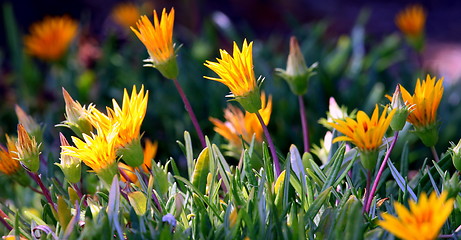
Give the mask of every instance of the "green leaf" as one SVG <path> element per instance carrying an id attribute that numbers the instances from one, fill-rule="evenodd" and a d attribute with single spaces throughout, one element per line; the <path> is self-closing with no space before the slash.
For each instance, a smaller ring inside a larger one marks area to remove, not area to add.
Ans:
<path id="1" fill-rule="evenodd" d="M 191 182 L 202 194 L 205 194 L 208 173 L 210 172 L 209 166 L 210 164 L 210 156 L 208 147 L 205 147 L 199 155 L 196 162 L 194 170 L 192 175 Z"/>
<path id="2" fill-rule="evenodd" d="M 332 163 L 333 161 L 333 164 L 328 174 L 328 176 L 323 186 L 321 191 L 323 191 L 327 188 L 331 186 L 335 187 L 332 184 L 334 183 L 342 165 L 343 160 L 344 158 L 345 148 L 345 144 L 342 144 L 342 145 L 336 152 L 331 160 Z"/>
<path id="3" fill-rule="evenodd" d="M 141 216 L 145 214 L 147 210 L 147 198 L 143 193 L 139 191 L 135 191 L 135 192 L 128 193 L 128 198 L 131 205 L 138 216 Z"/>
<path id="4" fill-rule="evenodd" d="M 332 192 L 332 187 L 329 187 L 318 195 L 317 197 L 310 206 L 305 215 L 305 222 L 308 222 L 314 219 L 314 217 L 318 214 L 321 207 L 326 203 L 330 196 L 331 190 Z"/>

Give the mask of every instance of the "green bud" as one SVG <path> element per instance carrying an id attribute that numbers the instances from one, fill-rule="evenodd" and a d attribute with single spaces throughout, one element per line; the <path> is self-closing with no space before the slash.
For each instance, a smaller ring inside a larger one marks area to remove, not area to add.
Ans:
<path id="1" fill-rule="evenodd" d="M 142 147 L 140 142 L 140 138 L 135 139 L 131 141 L 133 142 L 128 143 L 124 146 L 120 147 L 117 151 L 117 155 L 121 157 L 125 162 L 128 165 L 132 167 L 137 167 L 141 165 L 144 161 L 144 155 Z"/>
<path id="2" fill-rule="evenodd" d="M 255 89 L 244 96 L 234 96 L 236 101 L 238 101 L 242 106 L 245 110 L 251 113 L 255 113 L 259 111 L 262 107 L 262 105 L 259 87 L 256 87 Z"/>
<path id="3" fill-rule="evenodd" d="M 365 169 L 370 171 L 374 170 L 376 166 L 379 153 L 376 149 L 375 151 L 360 151 L 360 158 L 362 165 Z"/>
<path id="4" fill-rule="evenodd" d="M 450 155 L 451 153 L 453 163 L 455 167 L 458 171 L 461 171 L 461 139 L 456 146 L 453 142 L 450 142 L 450 143 L 452 147 L 450 148 L 449 149 Z"/>
<path id="5" fill-rule="evenodd" d="M 276 69 L 277 74 L 287 81 L 292 92 L 297 95 L 302 95 L 306 93 L 308 89 L 308 81 L 311 76 L 315 75 L 315 68 L 317 67 L 317 63 L 315 63 L 308 68 L 305 62 L 305 60 L 302 54 L 297 40 L 295 37 L 291 37 L 290 42 L 290 51 L 287 62 L 287 70 L 280 69 Z"/>
<path id="6" fill-rule="evenodd" d="M 71 183 L 76 183 L 80 181 L 81 175 L 81 160 L 75 157 L 63 154 L 62 155 L 62 151 L 61 154 L 60 158 L 61 162 L 60 164 L 56 163 L 54 164 L 61 168 L 64 174 L 66 179 Z M 70 145 L 62 133 L 60 133 L 60 136 L 61 146 L 70 146 Z"/>
<path id="7" fill-rule="evenodd" d="M 400 90 L 400 85 L 397 85 L 397 86 L 393 95 L 391 104 L 388 110 L 391 111 L 394 109 L 397 109 L 391 121 L 390 125 L 393 131 L 398 131 L 402 130 L 405 125 L 407 118 L 411 111 L 412 106 L 407 105 L 404 101 Z"/>
<path id="8" fill-rule="evenodd" d="M 443 189 L 448 192 L 448 194 L 447 198 L 456 198 L 456 197 L 461 190 L 461 183 L 459 179 L 459 175 L 458 174 L 454 174 L 451 178 L 448 179 L 449 174 L 447 174 L 447 176 L 443 183 Z"/>

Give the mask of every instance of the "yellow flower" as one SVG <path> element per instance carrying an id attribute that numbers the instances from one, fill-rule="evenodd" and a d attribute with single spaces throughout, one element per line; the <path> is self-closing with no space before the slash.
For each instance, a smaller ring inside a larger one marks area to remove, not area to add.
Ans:
<path id="1" fill-rule="evenodd" d="M 72 139 L 75 146 L 61 146 L 63 155 L 73 156 L 80 159 L 86 165 L 96 172 L 100 178 L 108 184 L 111 183 L 113 176 L 117 174 L 116 163 L 116 154 L 115 145 L 117 132 L 113 131 L 107 134 L 102 130 L 97 128 L 97 134 L 91 133 L 91 136 L 83 134 L 83 141 L 76 137 L 72 136 Z"/>
<path id="2" fill-rule="evenodd" d="M 137 7 L 137 6 L 132 3 L 127 2 L 125 3 L 121 3 L 115 6 L 112 11 L 111 16 L 114 21 L 121 26 L 125 28 L 127 28 L 135 24 L 139 17 L 140 13 Z"/>
<path id="3" fill-rule="evenodd" d="M 239 108 L 232 105 L 228 105 L 228 107 L 224 111 L 224 116 L 227 122 L 223 122 L 218 119 L 210 117 L 210 121 L 215 125 L 214 130 L 219 134 L 228 140 L 231 146 L 237 149 L 240 149 L 242 145 L 241 140 L 241 136 L 245 142 L 250 142 L 255 134 L 255 139 L 258 143 L 263 141 L 263 130 L 255 114 L 247 112 L 245 113 Z M 266 97 L 264 91 L 261 95 L 262 108 L 259 111 L 266 125 L 269 123 L 270 118 L 272 110 L 272 98 L 270 95 L 266 103 Z"/>
<path id="4" fill-rule="evenodd" d="M 409 201 L 410 209 L 408 209 L 398 202 L 393 203 L 398 217 L 395 217 L 387 213 L 383 213 L 382 216 L 383 220 L 379 221 L 379 225 L 397 237 L 406 240 L 429 240 L 436 239 L 439 233 L 441 228 L 449 216 L 452 211 L 454 199 L 447 199 L 448 192 L 444 191 L 438 198 L 434 190 L 428 199 L 425 193 L 422 193 L 417 204 L 411 200 Z"/>
<path id="5" fill-rule="evenodd" d="M 165 7 L 162 12 L 162 15 L 160 21 L 156 12 L 154 9 L 154 24 L 149 20 L 147 16 L 141 16 L 140 20 L 136 23 L 138 30 L 132 27 L 131 29 L 146 47 L 149 54 L 150 58 L 144 61 L 151 63 L 144 66 L 151 66 L 157 68 L 166 78 L 173 79 L 177 77 L 178 73 L 174 45 L 172 40 L 174 20 L 175 12 L 173 7 L 168 15 L 166 11 Z"/>
<path id="6" fill-rule="evenodd" d="M 422 81 L 418 78 L 414 93 L 415 94 L 410 95 L 408 91 L 403 87 L 401 87 L 402 96 L 404 101 L 407 102 L 407 105 L 414 105 L 414 109 L 409 115 L 407 120 L 411 123 L 416 127 L 423 127 L 435 124 L 437 119 L 437 110 L 444 92 L 443 83 L 443 77 L 436 82 L 436 77 L 431 78 L 428 74 L 425 80 Z"/>
<path id="7" fill-rule="evenodd" d="M 16 155 L 17 150 L 13 140 L 7 135 L 6 137 L 7 141 L 7 148 L 4 147 L 0 145 L 0 172 L 1 172 L 7 175 L 13 175 L 20 170 L 21 170 L 21 165 L 20 167 L 19 161 L 15 160 L 17 159 L 17 153 Z"/>
<path id="8" fill-rule="evenodd" d="M 379 109 L 377 104 L 371 118 L 363 111 L 358 111 L 356 120 L 348 117 L 344 120 L 338 119 L 333 119 L 334 123 L 327 123 L 345 136 L 336 137 L 332 142 L 345 141 L 352 142 L 361 151 L 362 163 L 366 169 L 373 169 L 375 166 L 377 155 L 377 151 L 382 143 L 382 140 L 386 132 L 395 113 L 395 109 L 389 112 L 389 115 L 385 114 L 387 113 L 386 108 L 379 117 Z"/>
<path id="9" fill-rule="evenodd" d="M 422 34 L 423 32 L 426 20 L 426 13 L 421 5 L 417 4 L 418 5 L 413 5 L 406 8 L 397 14 L 396 19 L 395 17 L 395 22 L 398 28 L 406 35 L 410 37 L 416 37 Z"/>
<path id="10" fill-rule="evenodd" d="M 220 82 L 224 84 L 229 88 L 233 95 L 229 97 L 235 97 L 237 101 L 239 101 L 246 110 L 252 113 L 257 112 L 261 107 L 259 88 L 258 83 L 255 78 L 253 67 L 252 49 L 253 41 L 248 44 L 245 39 L 241 51 L 234 41 L 233 55 L 231 56 L 227 51 L 220 49 L 221 59 L 217 59 L 217 62 L 206 61 L 204 65 L 214 71 L 219 77 L 219 78 L 205 76 L 206 79 Z"/>
<path id="11" fill-rule="evenodd" d="M 60 17 L 46 17 L 42 22 L 34 23 L 31 28 L 30 34 L 24 38 L 24 42 L 26 50 L 29 54 L 45 60 L 51 61 L 60 59 L 64 54 L 68 48 L 69 45 L 76 35 L 78 27 L 78 23 L 67 16 Z"/>
<path id="12" fill-rule="evenodd" d="M 403 99 L 407 104 L 407 105 L 414 106 L 413 111 L 408 115 L 407 121 L 414 125 L 416 130 L 415 132 L 426 146 L 434 146 L 438 139 L 437 128 L 437 110 L 444 92 L 443 83 L 443 77 L 436 82 L 436 77 L 431 78 L 428 74 L 425 80 L 421 82 L 418 78 L 414 93 L 412 96 L 405 88 L 401 87 L 401 91 Z"/>
<path id="13" fill-rule="evenodd" d="M 89 121 L 94 127 L 98 127 L 106 134 L 113 131 L 117 132 L 115 140 L 115 147 L 123 157 L 127 164 L 134 167 L 138 166 L 143 163 L 143 154 L 140 142 L 140 129 L 147 110 L 148 95 L 148 91 L 144 92 L 144 85 L 138 93 L 136 90 L 136 86 L 134 86 L 130 97 L 125 88 L 122 106 L 121 108 L 113 98 L 113 109 L 107 107 L 108 116 L 93 107 L 89 111 Z"/>

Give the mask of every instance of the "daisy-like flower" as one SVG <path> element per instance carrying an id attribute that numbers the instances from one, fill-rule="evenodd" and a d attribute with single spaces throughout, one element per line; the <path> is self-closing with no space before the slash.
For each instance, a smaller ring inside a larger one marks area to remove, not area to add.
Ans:
<path id="1" fill-rule="evenodd" d="M 435 145 L 438 139 L 438 135 L 437 130 L 438 126 L 437 121 L 437 110 L 444 92 L 443 83 L 443 77 L 436 81 L 436 77 L 432 77 L 428 74 L 425 80 L 422 81 L 418 79 L 413 96 L 405 88 L 401 87 L 402 96 L 407 105 L 414 106 L 413 110 L 409 115 L 407 119 L 415 128 L 415 132 L 426 146 L 431 147 Z"/>
<path id="2" fill-rule="evenodd" d="M 263 130 L 255 114 L 247 112 L 245 113 L 239 108 L 229 104 L 227 108 L 224 111 L 224 117 L 227 121 L 225 123 L 218 119 L 210 117 L 210 121 L 215 125 L 214 130 L 219 134 L 229 141 L 230 149 L 235 151 L 237 157 L 240 154 L 242 146 L 242 139 L 249 144 L 255 134 L 255 141 L 259 143 L 263 142 Z M 272 110 L 272 96 L 269 96 L 267 100 L 264 92 L 262 92 L 261 97 L 262 107 L 259 111 L 265 123 L 268 124 L 269 122 Z"/>
<path id="3" fill-rule="evenodd" d="M 106 115 L 95 108 L 94 107 L 90 109 L 89 120 L 94 127 L 99 127 L 103 131 L 107 133 L 113 131 L 116 127 L 115 147 L 119 156 L 120 154 L 129 166 L 137 167 L 143 163 L 143 151 L 140 142 L 140 128 L 146 113 L 148 98 L 148 91 L 144 92 L 144 87 L 143 85 L 138 93 L 134 85 L 130 98 L 125 88 L 122 106 L 121 108 L 113 98 L 113 109 L 107 108 L 108 115 Z"/>
<path id="4" fill-rule="evenodd" d="M 412 200 L 409 201 L 410 209 L 408 209 L 398 202 L 393 203 L 397 214 L 397 218 L 387 213 L 383 213 L 382 216 L 383 220 L 378 223 L 381 227 L 390 232 L 397 237 L 404 240 L 431 240 L 436 239 L 443 225 L 451 213 L 453 208 L 454 199 L 447 199 L 448 194 L 445 190 L 438 198 L 434 190 L 428 199 L 426 193 L 422 193 L 417 204 Z"/>
<path id="5" fill-rule="evenodd" d="M 16 155 L 17 150 L 13 140 L 7 135 L 6 137 L 7 141 L 7 148 L 4 147 L 0 145 L 0 172 L 9 176 L 13 175 L 22 169 L 22 168 L 17 160 L 17 153 Z"/>
<path id="6" fill-rule="evenodd" d="M 420 5 L 411 5 L 406 8 L 400 12 L 396 15 L 395 22 L 397 26 L 406 36 L 415 37 L 423 34 L 424 29 L 426 20 L 426 14 L 423 7 Z"/>
<path id="7" fill-rule="evenodd" d="M 253 42 L 248 43 L 244 40 L 241 52 L 235 41 L 233 47 L 233 55 L 230 55 L 227 51 L 220 49 L 221 59 L 217 59 L 217 62 L 206 61 L 205 65 L 216 73 L 220 78 L 204 76 L 207 79 L 220 82 L 226 85 L 232 93 L 229 97 L 233 97 L 243 106 L 245 110 L 251 113 L 256 113 L 261 107 L 260 93 L 259 86 L 262 80 L 256 80 L 253 68 L 253 63 L 252 50 Z"/>
<path id="8" fill-rule="evenodd" d="M 61 17 L 46 17 L 42 22 L 35 23 L 31 26 L 30 35 L 27 35 L 24 39 L 24 43 L 26 48 L 26 52 L 41 59 L 49 61 L 54 61 L 59 59 L 63 56 L 72 40 L 74 39 L 77 33 L 78 23 L 67 16 L 63 16 Z"/>
<path id="9" fill-rule="evenodd" d="M 334 122 L 328 124 L 344 135 L 335 138 L 332 142 L 345 141 L 352 142 L 358 148 L 361 153 L 361 160 L 362 164 L 366 169 L 371 170 L 375 168 L 378 155 L 378 150 L 382 143 L 382 140 L 386 132 L 395 113 L 395 109 L 390 111 L 388 115 L 386 110 L 383 111 L 379 117 L 379 109 L 377 104 L 371 118 L 363 111 L 358 111 L 356 120 L 347 117 L 345 120 L 338 119 L 334 119 Z"/>
<path id="10" fill-rule="evenodd" d="M 92 169 L 99 177 L 101 179 L 110 186 L 113 178 L 118 172 L 116 161 L 117 157 L 115 147 L 117 131 L 113 131 L 107 134 L 102 130 L 97 128 L 97 134 L 91 133 L 91 137 L 90 135 L 83 134 L 83 140 L 76 137 L 72 136 L 72 140 L 75 146 L 61 146 L 62 151 L 61 154 L 61 158 L 65 155 L 78 158 L 86 165 Z"/>
<path id="11" fill-rule="evenodd" d="M 174 20 L 175 12 L 173 7 L 168 15 L 165 8 L 163 9 L 160 21 L 155 10 L 153 11 L 154 17 L 154 24 L 149 20 L 147 16 L 141 16 L 140 20 L 136 23 L 138 30 L 132 27 L 131 29 L 146 47 L 150 57 L 144 61 L 149 63 L 143 66 L 150 66 L 156 68 L 161 72 L 163 76 L 169 79 L 176 79 L 178 72 L 174 45 L 172 40 Z"/>
<path id="12" fill-rule="evenodd" d="M 115 6 L 112 11 L 111 16 L 114 21 L 122 27 L 124 28 L 128 28 L 136 23 L 139 17 L 140 13 L 138 7 L 132 3 L 127 2 L 125 3 L 121 3 Z"/>

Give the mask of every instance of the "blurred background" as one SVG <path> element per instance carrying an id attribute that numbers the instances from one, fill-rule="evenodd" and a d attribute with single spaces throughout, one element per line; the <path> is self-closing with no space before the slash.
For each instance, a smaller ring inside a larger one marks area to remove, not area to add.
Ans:
<path id="1" fill-rule="evenodd" d="M 310 79 L 306 100 L 311 144 L 319 144 L 327 129 L 318 123 L 319 118 L 325 118 L 330 96 L 335 98 L 338 104 L 346 106 L 349 110 L 358 109 L 370 113 L 376 104 L 387 104 L 384 94 L 391 94 L 398 82 L 412 92 L 417 78 L 424 78 L 429 73 L 445 78 L 445 94 L 439 109 L 440 128 L 439 151 L 446 152 L 450 141 L 457 142 L 461 137 L 461 129 L 457 126 L 461 120 L 460 98 L 461 54 L 461 27 L 461 2 L 456 0 L 434 1 L 418 1 L 426 9 L 425 48 L 420 52 L 414 51 L 395 26 L 395 14 L 416 1 L 385 0 L 376 1 L 357 0 L 351 1 L 329 0 L 318 1 L 286 0 L 254 0 L 202 1 L 185 0 L 167 1 L 132 1 L 141 14 L 147 14 L 152 20 L 152 9 L 176 8 L 174 34 L 175 42 L 182 45 L 178 53 L 180 72 L 179 80 L 190 100 L 205 133 L 217 144 L 226 142 L 214 132 L 208 117 L 222 118 L 228 90 L 224 85 L 204 79 L 203 76 L 216 76 L 203 65 L 205 60 L 215 60 L 220 48 L 230 50 L 234 40 L 240 45 L 244 38 L 254 42 L 255 75 L 266 77 L 262 89 L 273 96 L 274 106 L 269 128 L 281 153 L 286 153 L 291 143 L 302 147 L 301 128 L 296 97 L 290 91 L 285 81 L 274 74 L 274 68 L 286 68 L 290 36 L 297 36 L 308 65 L 319 62 L 318 74 Z M 56 155 L 59 150 L 58 131 L 71 136 L 70 130 L 53 126 L 64 120 L 64 103 L 61 92 L 61 86 L 66 88 L 74 98 L 82 104 L 94 103 L 101 109 L 111 105 L 112 97 L 121 102 L 123 89 L 144 84 L 149 91 L 148 112 L 142 128 L 144 136 L 159 142 L 158 159 L 163 161 L 172 156 L 178 159 L 184 158 L 175 140 L 183 141 L 183 130 L 191 131 L 195 147 L 199 148 L 198 140 L 188 116 L 172 82 L 164 78 L 155 70 L 142 67 L 142 60 L 148 57 L 144 46 L 128 28 L 114 21 L 113 7 L 126 2 L 104 0 L 64 1 L 42 1 L 22 0 L 18 1 L 3 1 L 0 31 L 4 37 L 0 38 L 0 142 L 4 141 L 4 134 L 15 134 L 17 121 L 13 105 L 18 104 L 43 125 L 50 154 Z M 64 59 L 51 63 L 26 55 L 22 41 L 31 25 L 47 16 L 58 16 L 67 15 L 79 22 L 78 34 Z M 410 133 L 404 140 L 410 142 L 413 161 L 430 156 L 430 152 Z"/>

